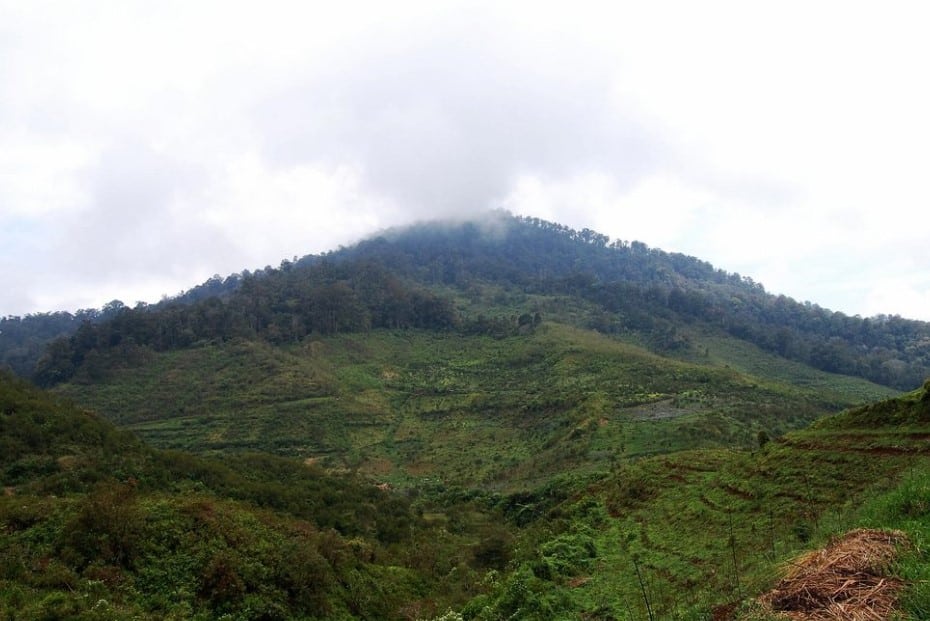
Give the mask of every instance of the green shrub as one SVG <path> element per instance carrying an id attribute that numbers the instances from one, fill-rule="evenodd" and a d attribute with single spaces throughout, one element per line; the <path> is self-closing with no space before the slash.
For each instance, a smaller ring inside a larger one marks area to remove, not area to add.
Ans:
<path id="1" fill-rule="evenodd" d="M 502 570 L 506 567 L 510 560 L 512 555 L 513 538 L 507 530 L 501 527 L 499 528 L 491 528 L 483 534 L 481 540 L 473 550 L 474 565 L 479 568 Z"/>
<path id="2" fill-rule="evenodd" d="M 501 619 L 519 619 L 529 621 L 547 621 L 560 618 L 571 608 L 571 602 L 564 590 L 550 582 L 538 578 L 528 564 L 522 564 L 501 583 L 498 583 L 494 591 L 489 595 L 476 598 L 467 604 L 462 613 L 465 619 L 473 619 L 481 621 L 489 621 Z"/>
<path id="3" fill-rule="evenodd" d="M 540 562 L 534 566 L 534 572 L 538 577 L 549 580 L 553 580 L 561 576 L 573 576 L 590 569 L 591 562 L 597 555 L 596 547 L 593 539 L 588 534 L 571 533 L 558 536 L 540 546 L 539 552 Z"/>
<path id="4" fill-rule="evenodd" d="M 143 536 L 144 520 L 138 505 L 134 486 L 115 482 L 99 484 L 96 489 L 80 501 L 76 515 L 66 527 L 66 540 L 71 548 L 82 557 L 85 564 L 95 561 L 127 567 L 138 550 Z"/>

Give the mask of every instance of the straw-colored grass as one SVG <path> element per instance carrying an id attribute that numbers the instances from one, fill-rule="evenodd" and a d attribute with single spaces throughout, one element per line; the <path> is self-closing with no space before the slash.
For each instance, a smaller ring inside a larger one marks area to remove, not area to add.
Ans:
<path id="1" fill-rule="evenodd" d="M 883 621 L 890 619 L 896 605 L 898 593 L 903 585 L 902 581 L 885 575 L 900 547 L 908 542 L 903 532 L 866 529 L 859 529 L 850 532 L 832 542 L 823 549 L 811 552 L 792 562 L 786 576 L 769 592 L 762 596 L 761 601 L 766 607 L 791 619 L 809 621 L 843 620 L 850 621 Z"/>

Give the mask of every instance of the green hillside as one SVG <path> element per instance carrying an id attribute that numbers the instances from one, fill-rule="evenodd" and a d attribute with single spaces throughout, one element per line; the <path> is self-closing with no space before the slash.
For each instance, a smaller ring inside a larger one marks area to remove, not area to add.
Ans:
<path id="1" fill-rule="evenodd" d="M 857 319 L 765 293 L 761 286 L 693 259 L 539 221 L 500 215 L 490 228 L 471 223 L 397 230 L 346 249 L 208 283 L 175 300 L 130 309 L 115 301 L 76 326 L 65 316 L 2 319 L 0 354 L 20 371 L 31 363 L 44 392 L 0 371 L 0 617 L 16 619 L 553 619 L 760 619 L 772 614 L 755 601 L 796 555 L 856 526 L 903 529 L 912 544 L 890 571 L 907 583 L 901 606 L 909 618 L 930 618 L 924 545 L 928 534 L 930 407 L 926 387 L 898 396 L 897 389 L 919 386 L 930 366 L 930 325 L 896 318 Z"/>
<path id="2" fill-rule="evenodd" d="M 812 430 L 795 432 L 756 451 L 709 450 L 681 452 L 622 465 L 555 504 L 543 495 L 525 498 L 513 509 L 538 515 L 529 525 L 508 574 L 497 577 L 494 590 L 471 601 L 464 610 L 465 618 L 492 619 L 509 618 L 686 619 L 769 618 L 754 599 L 771 586 L 798 552 L 823 544 L 831 538 L 855 527 L 902 529 L 912 544 L 890 571 L 906 582 L 900 605 L 903 618 L 925 619 L 930 612 L 930 560 L 926 546 L 930 534 L 930 447 L 925 440 L 930 429 L 930 393 L 922 391 L 824 420 Z M 871 418 L 876 411 L 895 411 L 910 421 L 908 429 L 898 429 L 894 416 Z"/>
<path id="3" fill-rule="evenodd" d="M 512 494 L 467 492 L 424 484 L 418 495 L 396 494 L 349 475 L 334 475 L 296 461 L 252 454 L 228 455 L 221 461 L 151 449 L 68 403 L 5 377 L 1 381 L 4 495 L 0 499 L 0 612 L 10 619 L 254 618 L 495 619 L 699 619 L 737 614 L 760 619 L 755 597 L 775 583 L 785 561 L 837 534 L 858 526 L 903 529 L 913 544 L 891 570 L 909 584 L 900 604 L 911 619 L 926 618 L 930 603 L 927 538 L 930 533 L 930 447 L 918 440 L 930 436 L 930 398 L 924 390 L 822 420 L 811 429 L 790 433 L 755 450 L 703 449 L 615 462 L 603 474 L 567 469 L 538 487 Z"/>
<path id="4" fill-rule="evenodd" d="M 0 373 L 0 484 L 0 616 L 5 619 L 275 619 L 406 618 L 405 610 L 428 614 L 444 606 L 461 605 L 474 591 L 469 585 L 482 575 L 481 535 L 493 527 L 492 516 L 465 503 L 450 501 L 447 506 L 466 515 L 454 530 L 422 516 L 423 506 L 413 507 L 410 499 L 353 476 L 328 474 L 305 464 L 255 453 L 217 461 L 175 452 L 153 450 L 99 418 Z"/>
<path id="5" fill-rule="evenodd" d="M 848 405 L 889 395 L 891 391 L 861 380 L 826 374 L 755 351 L 745 351 L 718 339 L 713 344 L 715 355 L 697 363 L 669 359 L 593 331 L 547 322 L 532 330 L 502 338 L 446 332 L 378 330 L 356 335 L 332 335 L 277 348 L 261 341 L 238 340 L 148 355 L 138 363 L 114 371 L 101 381 L 65 384 L 55 389 L 160 447 L 198 451 L 262 450 L 313 461 L 329 468 L 349 468 L 397 484 L 411 485 L 427 476 L 457 486 L 504 489 L 532 487 L 563 471 L 604 472 L 614 462 L 697 447 L 753 447 L 760 431 L 773 437 Z M 736 369 L 740 367 L 769 373 L 756 375 Z"/>
<path id="6" fill-rule="evenodd" d="M 696 258 L 650 248 L 639 242 L 613 241 L 588 229 L 578 231 L 553 223 L 498 212 L 478 221 L 450 223 L 434 222 L 386 232 L 348 248 L 283 263 L 278 267 L 214 278 L 184 294 L 153 305 L 139 304 L 132 309 L 115 300 L 100 310 L 0 318 L 0 362 L 48 387 L 75 377 L 96 379 L 110 367 L 148 350 L 169 351 L 208 341 L 241 338 L 284 344 L 326 334 L 405 328 L 497 334 L 534 320 L 544 305 L 545 317 L 623 338 L 634 336 L 645 346 L 660 354 L 694 353 L 693 330 L 708 331 L 750 344 L 766 352 L 823 371 L 858 377 L 901 390 L 913 389 L 930 373 L 930 324 L 893 316 L 853 317 L 769 293 L 750 278 L 726 272 Z M 514 317 L 493 316 L 504 307 L 518 311 Z"/>

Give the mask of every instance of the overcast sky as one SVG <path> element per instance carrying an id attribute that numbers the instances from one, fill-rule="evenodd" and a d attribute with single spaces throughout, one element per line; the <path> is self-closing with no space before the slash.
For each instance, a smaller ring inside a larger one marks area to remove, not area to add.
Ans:
<path id="1" fill-rule="evenodd" d="M 96 307 L 117 297 L 129 305 L 178 293 L 212 276 L 279 264 L 282 259 L 336 248 L 388 227 L 436 217 L 472 215 L 500 207 L 699 258 L 762 283 L 769 290 L 854 315 L 894 314 L 930 320 L 930 36 L 930 11 L 920 2 L 712 2 L 560 3 L 336 2 L 0 1 L 0 315 Z"/>

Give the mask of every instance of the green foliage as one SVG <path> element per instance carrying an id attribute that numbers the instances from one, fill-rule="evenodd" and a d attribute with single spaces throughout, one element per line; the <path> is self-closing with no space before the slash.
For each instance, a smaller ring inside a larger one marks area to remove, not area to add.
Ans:
<path id="1" fill-rule="evenodd" d="M 7 486 L 41 486 L 46 492 L 62 492 L 85 488 L 95 482 L 114 475 L 128 477 L 137 476 L 151 453 L 132 434 L 118 430 L 95 414 L 76 408 L 68 402 L 36 391 L 32 386 L 0 371 L 0 481 Z"/>
<path id="2" fill-rule="evenodd" d="M 359 477 L 329 475 L 316 468 L 269 455 L 245 454 L 221 461 L 146 449 L 134 440 L 123 445 L 109 445 L 106 457 L 97 443 L 110 437 L 132 438 L 97 418 L 88 423 L 83 413 L 12 378 L 1 377 L 0 396 L 8 438 L 22 438 L 18 423 L 41 424 L 38 446 L 58 469 L 22 471 L 0 498 L 0 613 L 23 619 L 303 618 L 399 618 L 403 606 L 431 593 L 431 609 L 463 604 L 474 577 L 468 567 L 438 575 L 420 564 L 407 552 L 429 544 L 436 558 L 455 555 L 492 527 L 484 515 L 464 521 L 460 535 L 452 535 L 420 518 L 408 498 L 380 489 Z M 59 490 L 64 468 L 75 483 L 63 496 L 46 494 L 47 489 Z M 11 452 L 4 463 L 21 464 L 24 458 Z M 62 462 L 59 452 L 82 459 Z"/>
<path id="3" fill-rule="evenodd" d="M 822 428 L 792 433 L 769 442 L 758 451 L 689 451 L 643 459 L 620 467 L 600 481 L 574 486 L 584 493 L 569 494 L 524 527 L 512 566 L 524 569 L 516 583 L 525 592 L 546 591 L 566 598 L 565 618 L 705 619 L 715 610 L 733 610 L 773 585 L 785 561 L 807 548 L 821 545 L 831 536 L 857 526 L 905 529 L 914 543 L 894 571 L 911 585 L 904 597 L 905 608 L 918 619 L 930 609 L 926 547 L 930 530 L 930 472 L 926 449 L 907 449 L 906 439 L 912 434 L 928 434 L 930 422 L 906 428 L 848 424 L 832 431 Z M 463 611 L 477 618 L 501 618 L 514 610 L 512 586 L 507 576 L 495 580 L 491 592 L 472 601 Z M 922 394 L 904 397 L 895 407 L 906 408 L 922 399 Z M 529 581 L 526 570 L 545 585 Z"/>
<path id="4" fill-rule="evenodd" d="M 560 535 L 542 544 L 539 549 L 537 562 L 533 567 L 533 571 L 536 576 L 543 579 L 552 580 L 558 577 L 573 576 L 593 570 L 594 561 L 597 557 L 597 551 L 594 539 L 589 534 L 581 532 Z"/>
<path id="5" fill-rule="evenodd" d="M 896 398 L 888 399 L 849 410 L 837 416 L 827 418 L 821 421 L 815 426 L 819 429 L 866 428 L 874 431 L 884 428 L 890 428 L 922 426 L 930 423 L 930 400 L 927 396 L 930 392 L 924 387 Z"/>
<path id="6" fill-rule="evenodd" d="M 513 536 L 507 528 L 497 525 L 488 529 L 480 534 L 480 541 L 474 548 L 473 553 L 474 563 L 478 568 L 502 571 L 506 568 L 512 556 Z"/>
<path id="7" fill-rule="evenodd" d="M 473 619 L 483 621 L 490 621 L 500 619 L 525 619 L 529 621 L 542 621 L 560 618 L 570 614 L 571 602 L 562 589 L 556 588 L 551 582 L 538 578 L 527 564 L 522 564 L 499 582 L 495 574 L 488 574 L 492 588 L 491 595 L 477 597 L 464 608 L 462 615 L 465 620 Z"/>
<path id="8" fill-rule="evenodd" d="M 70 336 L 85 321 L 102 321 L 111 317 L 115 308 L 114 303 L 110 303 L 103 310 L 81 310 L 73 314 L 63 311 L 31 314 L 24 317 L 10 316 L 0 318 L 0 369 L 7 367 L 21 377 L 28 377 L 33 373 L 36 364 L 48 344 L 58 338 Z"/>
<path id="9" fill-rule="evenodd" d="M 897 570 L 915 582 L 905 599 L 917 618 L 930 609 L 926 590 L 926 439 L 930 434 L 927 388 L 831 417 L 802 432 L 787 433 L 839 408 L 889 396 L 891 391 L 852 375 L 896 385 L 917 385 L 927 365 L 926 324 L 891 318 L 860 320 L 766 295 L 758 285 L 691 259 L 545 223 L 507 217 L 496 237 L 468 225 L 387 236 L 323 258 L 312 257 L 211 286 L 186 299 L 132 310 L 115 303 L 47 348 L 37 377 L 57 387 L 54 396 L 0 376 L 0 616 L 23 618 L 458 618 L 647 618 L 698 619 L 731 608 L 769 586 L 779 563 L 850 524 L 898 525 L 919 543 Z M 157 444 L 156 450 L 61 397 L 69 398 Z"/>
<path id="10" fill-rule="evenodd" d="M 661 358 L 639 347 L 590 331 L 548 322 L 529 332 L 502 337 L 406 330 L 373 330 L 363 335 L 335 335 L 285 347 L 241 340 L 151 355 L 142 365 L 113 371 L 109 378 L 95 383 L 69 383 L 56 390 L 122 424 L 161 448 L 229 453 L 245 450 L 262 450 L 312 461 L 323 467 L 352 469 L 395 485 L 420 486 L 431 477 L 462 486 L 508 490 L 532 488 L 565 471 L 605 472 L 617 461 L 695 447 L 756 446 L 760 429 L 774 438 L 840 406 L 860 402 L 863 394 L 886 395 L 888 391 L 858 380 L 818 374 L 812 388 L 791 387 L 792 374 L 766 380 L 719 366 Z M 758 361 L 768 355 L 756 351 Z"/>
<path id="11" fill-rule="evenodd" d="M 149 350 L 170 351 L 208 341 L 238 338 L 260 339 L 277 344 L 294 343 L 311 336 L 389 328 L 462 329 L 465 333 L 505 336 L 536 328 L 541 321 L 540 308 L 517 308 L 512 316 L 494 316 L 504 299 L 491 299 L 469 316 L 461 316 L 448 297 L 476 299 L 480 287 L 493 286 L 557 302 L 560 298 L 590 305 L 588 311 L 569 322 L 615 335 L 634 335 L 654 350 L 669 355 L 694 355 L 694 328 L 716 331 L 774 354 L 828 372 L 860 377 L 900 389 L 914 388 L 930 373 L 930 324 L 886 316 L 862 319 L 766 293 L 761 285 L 735 274 L 729 274 L 695 258 L 649 248 L 638 242 L 607 242 L 606 237 L 589 230 L 577 231 L 557 224 L 499 213 L 487 224 L 423 225 L 393 232 L 323 256 L 313 256 L 221 280 L 218 276 L 188 293 L 156 305 L 128 308 L 116 300 L 99 311 L 0 319 L 0 360 L 47 387 L 72 378 L 97 382 L 112 368 L 133 364 Z"/>
<path id="12" fill-rule="evenodd" d="M 449 302 L 430 293 L 407 285 L 375 263 L 367 262 L 335 265 L 324 261 L 295 265 L 287 263 L 277 270 L 269 268 L 263 272 L 244 276 L 236 289 L 225 298 L 209 297 L 189 305 L 177 303 L 154 307 L 122 308 L 108 321 L 84 321 L 72 336 L 52 341 L 36 364 L 34 379 L 41 386 L 52 386 L 75 376 L 82 381 L 100 380 L 110 368 L 134 364 L 149 351 L 169 351 L 212 340 L 223 341 L 234 338 L 258 338 L 277 344 L 295 342 L 309 335 L 364 331 L 374 327 L 452 329 L 459 320 Z"/>
<path id="13" fill-rule="evenodd" d="M 138 552 L 136 548 L 143 528 L 142 515 L 138 507 L 134 485 L 107 482 L 100 484 L 93 491 L 82 498 L 77 507 L 73 519 L 65 526 L 64 539 L 69 548 L 68 554 L 80 568 L 95 560 L 107 565 L 128 567 Z"/>

